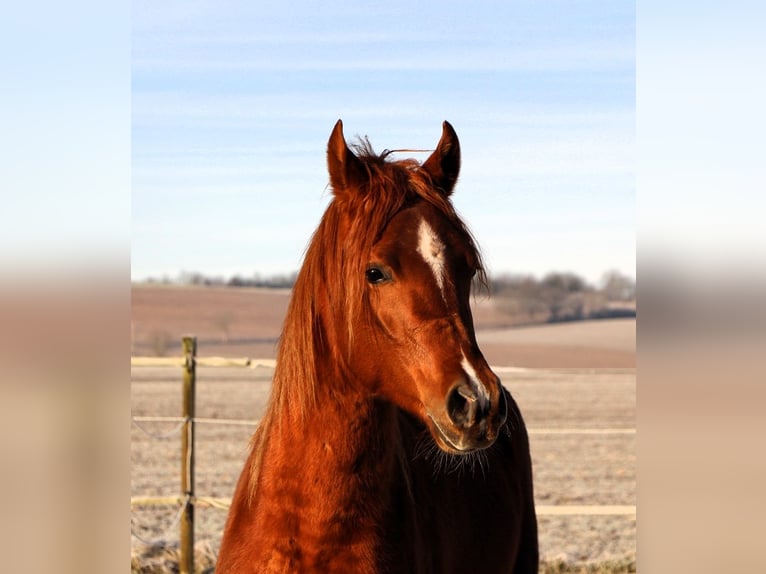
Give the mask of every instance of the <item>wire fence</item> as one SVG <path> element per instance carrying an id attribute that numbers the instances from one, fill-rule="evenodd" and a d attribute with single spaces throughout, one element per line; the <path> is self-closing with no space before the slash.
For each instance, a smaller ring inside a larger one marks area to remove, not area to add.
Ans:
<path id="1" fill-rule="evenodd" d="M 196 417 L 194 411 L 197 366 L 213 367 L 274 368 L 277 363 L 272 359 L 228 358 L 218 357 L 196 357 L 196 337 L 183 337 L 183 344 L 185 355 L 181 357 L 131 357 L 131 367 L 177 367 L 183 370 L 183 416 L 132 416 L 132 423 L 138 430 L 153 440 L 168 440 L 182 436 L 181 455 L 181 494 L 174 496 L 131 496 L 131 508 L 167 507 L 178 506 L 178 510 L 162 530 L 162 537 L 151 539 L 135 532 L 133 517 L 131 523 L 131 535 L 142 544 L 150 545 L 165 544 L 165 535 L 180 527 L 180 573 L 193 572 L 194 507 L 228 510 L 231 502 L 230 498 L 197 495 L 194 491 L 194 433 L 196 425 L 220 425 L 256 427 L 259 419 L 236 419 Z M 535 508 L 539 516 L 636 516 L 636 505 L 539 505 Z M 636 428 L 529 428 L 528 435 L 635 435 Z M 174 425 L 170 430 L 158 433 L 148 429 L 143 423 L 165 423 Z M 528 371 L 522 368 L 493 367 L 497 371 Z"/>

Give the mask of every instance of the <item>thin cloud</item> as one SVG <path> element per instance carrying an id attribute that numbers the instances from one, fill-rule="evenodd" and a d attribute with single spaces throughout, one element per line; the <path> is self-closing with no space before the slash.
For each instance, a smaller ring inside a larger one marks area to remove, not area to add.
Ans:
<path id="1" fill-rule="evenodd" d="M 284 53 L 277 57 L 270 53 L 257 53 L 249 57 L 232 58 L 226 55 L 216 56 L 198 55 L 138 56 L 133 59 L 133 70 L 140 71 L 169 69 L 178 70 L 193 70 L 201 72 L 244 71 L 367 72 L 379 71 L 474 72 L 566 72 L 611 69 L 623 69 L 628 73 L 632 73 L 635 54 L 632 48 L 619 45 L 607 46 L 597 44 L 590 46 L 576 45 L 498 53 L 490 50 L 463 47 L 459 52 L 445 53 L 443 49 L 437 54 L 393 54 L 389 53 L 357 55 L 351 57 L 346 55 L 312 56 L 306 57 L 305 53 Z"/>

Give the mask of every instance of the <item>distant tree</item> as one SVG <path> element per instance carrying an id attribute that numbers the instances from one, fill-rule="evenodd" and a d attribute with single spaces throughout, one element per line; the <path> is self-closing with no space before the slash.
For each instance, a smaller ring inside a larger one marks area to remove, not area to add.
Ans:
<path id="1" fill-rule="evenodd" d="M 548 320 L 550 313 L 549 304 L 544 295 L 545 288 L 538 280 L 531 276 L 506 276 L 492 278 L 490 282 L 491 295 L 498 301 L 498 305 L 518 321 L 525 322 L 538 322 Z"/>
<path id="2" fill-rule="evenodd" d="M 603 274 L 601 281 L 601 291 L 609 301 L 631 301 L 635 299 L 636 295 L 636 284 L 634 279 L 623 274 L 616 270 L 610 270 Z"/>
<path id="3" fill-rule="evenodd" d="M 541 282 L 544 287 L 555 290 L 570 293 L 584 291 L 588 288 L 587 283 L 579 276 L 570 272 L 553 272 L 546 275 Z"/>
<path id="4" fill-rule="evenodd" d="M 180 271 L 178 278 L 178 283 L 184 285 L 201 285 L 205 284 L 206 278 L 201 272 L 193 271 Z"/>
<path id="5" fill-rule="evenodd" d="M 276 288 L 292 288 L 297 277 L 297 272 L 290 273 L 265 277 L 256 272 L 251 278 L 247 278 L 236 275 L 226 281 L 226 285 L 232 287 L 253 287 Z"/>
<path id="6" fill-rule="evenodd" d="M 603 286 L 598 289 L 587 283 L 582 277 L 570 272 L 551 272 L 539 280 L 531 276 L 498 276 L 490 278 L 490 291 L 499 308 L 511 315 L 515 323 L 528 323 L 553 322 L 616 317 L 635 317 L 635 308 L 629 305 L 618 308 L 608 304 L 613 301 L 632 301 L 635 296 L 635 281 L 616 272 L 610 272 L 604 275 Z M 607 292 L 614 298 L 608 299 Z"/>
<path id="7" fill-rule="evenodd" d="M 548 320 L 552 322 L 583 318 L 583 306 L 576 297 L 571 297 L 575 294 L 586 292 L 589 288 L 587 283 L 580 277 L 573 273 L 552 272 L 546 275 L 541 282 L 540 298 L 547 304 L 550 315 Z"/>

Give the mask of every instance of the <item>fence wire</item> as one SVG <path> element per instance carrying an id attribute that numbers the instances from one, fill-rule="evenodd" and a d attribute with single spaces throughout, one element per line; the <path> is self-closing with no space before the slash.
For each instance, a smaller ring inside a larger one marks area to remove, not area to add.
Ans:
<path id="1" fill-rule="evenodd" d="M 151 539 L 138 533 L 136 529 L 144 527 L 139 524 L 135 515 L 131 516 L 131 535 L 142 544 L 152 546 L 166 543 L 168 538 L 177 539 L 176 534 L 168 535 L 173 529 L 177 529 L 188 506 L 204 506 L 227 511 L 232 500 L 224 498 L 194 496 L 186 493 L 177 497 L 136 497 L 131 500 L 131 509 L 152 506 L 171 506 L 178 503 L 179 508 L 169 523 L 161 529 L 159 537 Z M 156 416 L 132 416 L 132 423 L 138 429 L 151 438 L 161 440 L 177 437 L 186 423 L 192 422 L 196 424 L 246 426 L 257 427 L 259 420 L 252 419 L 232 419 Z M 541 505 L 536 509 L 539 515 L 569 516 L 574 515 L 636 515 L 636 506 L 606 506 L 602 505 L 582 506 L 547 506 Z M 530 435 L 635 435 L 636 428 L 610 428 L 594 429 L 572 428 L 541 428 L 528 430 Z M 194 364 L 198 366 L 219 367 L 243 367 L 253 369 L 259 367 L 275 368 L 275 361 L 260 359 L 229 359 L 217 357 L 194 357 Z M 170 366 L 181 369 L 185 366 L 184 358 L 161 358 L 131 357 L 131 365 L 151 367 Z M 157 433 L 149 430 L 141 423 L 176 423 L 168 432 Z M 492 367 L 496 372 L 525 372 L 531 369 L 508 367 Z M 190 460 L 183 461 L 189 471 Z M 191 432 L 191 424 L 187 432 Z"/>
<path id="2" fill-rule="evenodd" d="M 134 520 L 131 517 L 131 535 L 144 544 L 152 546 L 164 543 L 167 540 L 164 538 L 170 530 L 176 528 L 179 524 L 185 510 L 188 505 L 192 503 L 192 498 L 188 495 L 182 499 L 177 512 L 174 518 L 166 527 L 161 530 L 161 537 L 150 540 L 143 537 L 136 532 L 133 527 Z"/>
<path id="3" fill-rule="evenodd" d="M 168 432 L 159 434 L 149 431 L 139 423 L 139 417 L 132 417 L 132 424 L 137 428 L 153 439 L 162 440 L 170 438 L 179 432 L 188 421 L 193 420 L 187 417 L 141 417 L 144 419 L 154 419 L 150 422 L 177 422 L 178 424 Z M 157 420 L 162 418 L 162 420 Z"/>

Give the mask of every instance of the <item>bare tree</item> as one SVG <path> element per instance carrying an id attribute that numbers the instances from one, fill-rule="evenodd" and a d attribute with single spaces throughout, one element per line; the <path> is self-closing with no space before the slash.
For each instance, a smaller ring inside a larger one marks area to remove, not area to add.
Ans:
<path id="1" fill-rule="evenodd" d="M 549 322 L 577 319 L 582 318 L 583 305 L 579 298 L 572 296 L 585 291 L 589 288 L 585 281 L 580 277 L 572 273 L 564 273 L 554 272 L 546 275 L 540 283 L 540 297 L 547 305 L 550 313 Z"/>
<path id="2" fill-rule="evenodd" d="M 611 270 L 604 273 L 601 280 L 601 290 L 609 301 L 631 301 L 635 299 L 636 295 L 636 284 L 634 279 L 623 274 L 616 270 Z"/>

